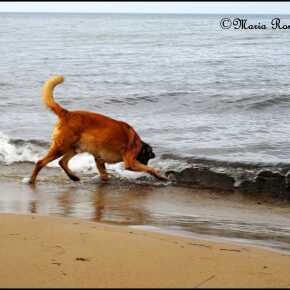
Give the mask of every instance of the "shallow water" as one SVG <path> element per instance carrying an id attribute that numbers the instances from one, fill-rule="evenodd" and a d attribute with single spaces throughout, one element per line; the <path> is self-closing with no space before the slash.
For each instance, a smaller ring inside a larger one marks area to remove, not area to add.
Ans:
<path id="1" fill-rule="evenodd" d="M 212 191 L 158 184 L 138 183 L 113 177 L 109 184 L 101 184 L 97 176 L 82 176 L 82 182 L 78 183 L 69 182 L 65 176 L 55 169 L 45 170 L 35 188 L 23 183 L 20 178 L 15 182 L 15 178 L 7 177 L 1 180 L 0 213 L 29 213 L 79 218 L 92 221 L 122 225 L 127 225 L 148 230 L 188 236 L 194 238 L 228 241 L 265 247 L 290 252 L 290 222 L 289 204 L 279 201 L 259 200 L 234 193 L 216 193 Z"/>

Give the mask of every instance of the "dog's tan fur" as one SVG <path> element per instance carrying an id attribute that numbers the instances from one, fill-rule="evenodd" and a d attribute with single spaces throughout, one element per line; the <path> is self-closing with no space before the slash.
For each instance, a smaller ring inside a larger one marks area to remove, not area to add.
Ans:
<path id="1" fill-rule="evenodd" d="M 42 94 L 45 105 L 53 111 L 57 115 L 59 119 L 53 130 L 52 143 L 48 152 L 45 157 L 37 162 L 33 171 L 29 182 L 33 184 L 40 170 L 50 162 L 61 157 L 59 164 L 70 178 L 75 181 L 80 180 L 68 167 L 69 160 L 78 153 L 87 152 L 93 155 L 102 180 L 104 181 L 108 180 L 108 175 L 105 167 L 105 163 L 114 163 L 124 161 L 125 168 L 129 170 L 146 172 L 162 180 L 167 180 L 167 177 L 163 176 L 155 169 L 139 162 L 136 159 L 141 149 L 141 139 L 132 127 L 124 122 L 115 120 L 109 117 L 103 115 L 90 112 L 80 111 L 68 111 L 55 102 L 53 95 L 53 91 L 56 86 L 64 81 L 64 76 L 56 76 L 51 78 L 44 84 Z"/>

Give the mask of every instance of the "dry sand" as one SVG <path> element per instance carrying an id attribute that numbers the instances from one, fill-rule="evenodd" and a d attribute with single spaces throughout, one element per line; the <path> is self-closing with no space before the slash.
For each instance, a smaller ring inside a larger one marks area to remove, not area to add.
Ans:
<path id="1" fill-rule="evenodd" d="M 51 287 L 95 287 L 125 288 L 142 287 L 150 288 L 157 287 L 180 287 L 184 288 L 227 287 L 290 287 L 290 256 L 286 254 L 257 248 L 197 240 L 149 232 L 122 227 L 94 223 L 69 218 L 45 217 L 34 215 L 24 215 L 0 214 L 0 287 L 31 287 L 36 288 Z"/>

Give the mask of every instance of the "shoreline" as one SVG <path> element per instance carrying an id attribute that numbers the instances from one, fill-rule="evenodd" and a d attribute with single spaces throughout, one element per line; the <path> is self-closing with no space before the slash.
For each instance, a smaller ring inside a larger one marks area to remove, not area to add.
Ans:
<path id="1" fill-rule="evenodd" d="M 290 253 L 290 242 L 289 222 L 290 216 L 288 203 L 276 200 L 271 201 L 263 198 L 258 199 L 247 197 L 237 193 L 229 193 L 210 190 L 171 186 L 159 186 L 147 184 L 137 184 L 121 181 L 115 178 L 107 184 L 102 184 L 90 176 L 82 176 L 82 182 L 76 184 L 69 182 L 63 174 L 56 177 L 54 168 L 45 168 L 42 179 L 33 187 L 12 178 L 5 177 L 1 179 L 2 192 L 0 200 L 0 213 L 23 214 L 37 214 L 43 216 L 55 216 L 72 218 L 108 224 L 125 225 L 133 228 L 154 227 L 160 232 L 189 237 L 189 238 L 213 241 L 232 242 L 242 245 L 251 245 L 286 253 Z"/>
<path id="2" fill-rule="evenodd" d="M 290 255 L 280 253 L 251 246 L 241 246 L 235 244 L 200 240 L 134 229 L 127 227 L 84 221 L 76 218 L 43 216 L 32 214 L 23 215 L 17 214 L 0 214 L 1 237 L 0 242 L 0 259 L 5 262 L 0 264 L 0 287 L 93 287 L 97 288 L 126 287 L 148 288 L 159 287 L 167 287 L 172 288 L 179 287 L 190 288 L 197 287 L 290 287 L 290 277 L 289 273 Z"/>

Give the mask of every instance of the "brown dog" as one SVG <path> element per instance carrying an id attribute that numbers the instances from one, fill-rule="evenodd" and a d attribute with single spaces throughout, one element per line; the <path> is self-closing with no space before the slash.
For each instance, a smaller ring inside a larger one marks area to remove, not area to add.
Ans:
<path id="1" fill-rule="evenodd" d="M 133 128 L 125 122 L 115 120 L 103 115 L 90 112 L 78 111 L 68 111 L 55 102 L 53 96 L 53 91 L 56 86 L 64 81 L 64 76 L 56 76 L 51 78 L 44 84 L 42 93 L 44 103 L 49 108 L 60 118 L 54 128 L 52 137 L 53 141 L 47 155 L 42 159 L 37 162 L 30 178 L 29 183 L 34 183 L 40 170 L 50 162 L 60 157 L 62 157 L 59 163 L 70 179 L 74 181 L 80 181 L 68 167 L 69 160 L 78 153 L 87 152 L 93 155 L 102 180 L 107 182 L 108 176 L 105 166 L 105 162 L 110 163 L 115 163 L 124 161 L 125 168 L 129 170 L 146 172 L 161 180 L 167 180 L 167 177 L 161 175 L 158 171 L 151 167 L 147 166 L 148 160 L 155 157 L 151 147 L 140 139 L 140 138 Z"/>

